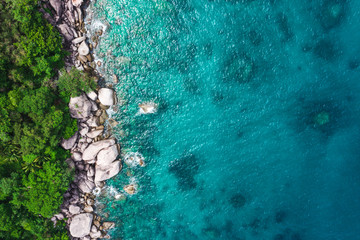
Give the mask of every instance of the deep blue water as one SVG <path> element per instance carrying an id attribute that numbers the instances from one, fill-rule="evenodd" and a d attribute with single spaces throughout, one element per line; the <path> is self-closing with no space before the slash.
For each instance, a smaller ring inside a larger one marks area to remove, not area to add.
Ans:
<path id="1" fill-rule="evenodd" d="M 116 223 L 116 228 L 111 233 L 113 239 L 153 239 L 312 240 L 325 240 L 360 239 L 360 36 L 360 1 L 352 0 L 293 1 L 277 0 L 96 0 L 89 7 L 88 28 L 92 33 L 101 28 L 105 30 L 95 51 L 97 58 L 103 61 L 100 70 L 108 84 L 112 84 L 117 90 L 119 105 L 109 111 L 114 119 L 121 124 L 112 129 L 122 146 L 122 158 L 132 152 L 141 153 L 145 159 L 146 167 L 129 167 L 125 164 L 122 172 L 108 183 L 109 188 L 99 197 L 98 211 Z M 126 200 L 114 200 L 114 192 L 124 193 L 123 186 L 134 182 L 140 187 L 133 197 L 126 194 Z M 140 115 L 138 104 L 151 101 L 159 105 L 158 113 L 150 115 Z M 117 75 L 119 83 L 113 85 L 113 74 Z"/>

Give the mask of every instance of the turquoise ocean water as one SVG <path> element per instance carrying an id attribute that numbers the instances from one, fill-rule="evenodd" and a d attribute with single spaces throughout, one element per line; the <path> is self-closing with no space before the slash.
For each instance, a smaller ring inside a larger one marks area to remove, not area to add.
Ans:
<path id="1" fill-rule="evenodd" d="M 250 240 L 355 240 L 360 238 L 360 0 L 323 0 L 319 1 L 285 0 L 98 0 L 92 2 L 88 8 L 87 27 L 92 32 L 104 29 L 95 53 L 102 62 L 100 69 L 107 83 L 116 87 L 119 104 L 109 112 L 119 125 L 112 129 L 122 146 L 123 156 L 132 152 L 138 152 L 144 156 L 146 167 L 128 167 L 125 163 L 122 173 L 108 181 L 108 189 L 98 197 L 98 212 L 117 224 L 111 232 L 112 239 L 186 239 L 190 240 L 215 239 Z M 126 195 L 126 200 L 115 200 L 114 193 L 124 193 L 123 186 L 135 182 L 139 188 L 135 195 Z M 154 101 L 160 107 L 155 114 L 141 115 L 137 104 Z M 113 85 L 113 74 L 117 75 L 119 83 Z"/>

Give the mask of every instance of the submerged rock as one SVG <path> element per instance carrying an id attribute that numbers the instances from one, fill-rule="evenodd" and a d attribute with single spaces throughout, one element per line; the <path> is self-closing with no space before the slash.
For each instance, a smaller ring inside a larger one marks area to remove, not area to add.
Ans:
<path id="1" fill-rule="evenodd" d="M 244 206 L 246 202 L 246 198 L 241 194 L 235 194 L 235 195 L 231 197 L 230 201 L 231 205 L 235 208 L 240 208 Z"/>
<path id="2" fill-rule="evenodd" d="M 111 106 L 115 104 L 115 94 L 114 90 L 107 88 L 100 88 L 98 92 L 98 96 L 100 103 L 106 106 Z"/>
<path id="3" fill-rule="evenodd" d="M 79 238 L 84 237 L 90 233 L 93 217 L 93 215 L 89 213 L 81 213 L 83 214 L 79 214 L 73 217 L 69 228 L 71 236 Z"/>
<path id="4" fill-rule="evenodd" d="M 345 0 L 326 0 L 322 6 L 320 17 L 321 23 L 324 29 L 328 30 L 339 25 L 341 22 L 345 14 Z"/>
<path id="5" fill-rule="evenodd" d="M 235 53 L 224 63 L 223 74 L 223 79 L 226 81 L 233 80 L 237 81 L 241 83 L 245 83 L 249 81 L 253 76 L 254 75 L 255 67 L 253 60 L 245 54 L 243 53 Z"/>

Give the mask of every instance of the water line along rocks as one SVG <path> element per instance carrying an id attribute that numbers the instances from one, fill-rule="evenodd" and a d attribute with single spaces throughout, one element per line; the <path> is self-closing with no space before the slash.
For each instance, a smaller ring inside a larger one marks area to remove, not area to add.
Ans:
<path id="1" fill-rule="evenodd" d="M 78 130 L 71 138 L 62 141 L 62 146 L 66 149 L 70 149 L 71 153 L 71 158 L 67 160 L 68 164 L 75 169 L 75 178 L 69 189 L 64 195 L 64 201 L 61 207 L 61 213 L 56 215 L 51 219 L 55 222 L 65 217 L 68 218 L 67 223 L 70 233 L 73 239 L 86 239 L 109 238 L 106 232 L 108 226 L 114 226 L 114 224 L 107 222 L 100 224 L 101 218 L 94 213 L 95 196 L 93 193 L 94 187 L 103 188 L 105 180 L 109 179 L 119 173 L 122 167 L 120 160 L 117 160 L 120 150 L 120 146 L 116 143 L 115 139 L 108 136 L 104 136 L 104 126 L 99 124 L 101 115 L 106 111 L 99 108 L 94 111 L 88 109 L 91 104 L 100 105 L 99 99 L 95 91 L 87 94 L 83 94 L 79 97 L 71 98 L 69 105 L 70 113 L 77 113 L 71 115 L 78 120 Z M 115 95 L 113 91 L 112 98 L 115 99 Z"/>
<path id="2" fill-rule="evenodd" d="M 114 227 L 114 223 L 110 222 L 105 222 L 101 223 L 102 218 L 94 213 L 95 197 L 93 191 L 96 187 L 101 189 L 105 185 L 104 181 L 118 174 L 122 167 L 121 162 L 117 157 L 120 151 L 120 147 L 114 138 L 110 138 L 110 132 L 104 133 L 104 123 L 108 117 L 105 110 L 116 103 L 116 94 L 112 89 L 106 88 L 100 88 L 97 93 L 93 91 L 70 99 L 69 108 L 71 116 L 78 120 L 78 131 L 69 139 L 60 141 L 62 147 L 71 151 L 71 158 L 66 160 L 70 168 L 75 169 L 75 176 L 67 191 L 64 195 L 64 199 L 59 213 L 51 218 L 55 225 L 58 220 L 68 219 L 66 221 L 69 231 L 71 239 L 86 239 L 111 238 L 107 233 L 107 230 Z M 71 55 L 65 58 L 65 66 L 68 71 L 74 66 L 78 69 L 96 73 L 94 69 L 96 65 L 91 54 L 92 46 L 87 44 L 86 40 L 82 6 L 84 0 L 43 0 L 41 3 L 44 9 L 40 9 L 46 19 L 54 26 L 58 29 L 64 40 L 63 45 L 65 49 L 71 52 Z M 53 14 L 48 14 L 49 10 Z"/>

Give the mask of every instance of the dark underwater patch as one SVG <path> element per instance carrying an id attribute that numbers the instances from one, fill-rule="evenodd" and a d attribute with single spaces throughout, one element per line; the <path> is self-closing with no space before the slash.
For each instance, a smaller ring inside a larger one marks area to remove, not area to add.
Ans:
<path id="1" fill-rule="evenodd" d="M 345 5 L 346 1 L 344 0 L 325 0 L 321 6 L 320 15 L 320 20 L 322 27 L 326 30 L 328 30 L 337 26 L 340 25 L 344 18 L 345 14 Z"/>
<path id="2" fill-rule="evenodd" d="M 343 113 L 341 107 L 335 102 L 327 100 L 329 101 L 318 101 L 305 103 L 302 110 L 298 113 L 299 129 L 300 131 L 304 131 L 306 128 L 310 128 L 319 131 L 327 137 L 332 135 L 339 127 L 340 119 Z"/>
<path id="3" fill-rule="evenodd" d="M 196 188 L 197 184 L 194 178 L 195 176 L 198 172 L 199 166 L 198 161 L 195 155 L 193 154 L 189 153 L 178 159 L 173 160 L 169 165 L 169 172 L 173 174 L 174 174 L 178 181 L 178 185 L 180 190 L 190 190 Z"/>
<path id="4" fill-rule="evenodd" d="M 262 34 L 259 34 L 256 30 L 252 30 L 248 32 L 248 37 L 250 41 L 254 46 L 258 46 L 262 43 L 263 39 L 261 35 Z"/>
<path id="5" fill-rule="evenodd" d="M 277 223 L 281 223 L 285 220 L 286 216 L 287 215 L 285 211 L 281 210 L 279 212 L 278 210 L 275 214 L 275 222 Z"/>
<path id="6" fill-rule="evenodd" d="M 337 52 L 334 44 L 330 41 L 325 39 L 320 39 L 315 45 L 313 49 L 313 51 L 314 55 L 322 59 L 329 61 L 331 61 L 335 59 L 337 55 Z"/>
<path id="7" fill-rule="evenodd" d="M 280 30 L 283 34 L 284 38 L 284 41 L 287 41 L 291 39 L 294 35 L 289 25 L 287 16 L 283 13 L 278 13 L 276 17 L 276 22 L 278 25 Z"/>
<path id="8" fill-rule="evenodd" d="M 254 61 L 244 53 L 232 53 L 224 63 L 222 68 L 223 78 L 224 81 L 236 81 L 240 83 L 246 83 L 250 81 L 252 79 L 255 69 Z"/>
<path id="9" fill-rule="evenodd" d="M 184 80 L 183 85 L 185 90 L 193 94 L 200 94 L 199 86 L 198 85 L 195 79 L 190 77 L 185 77 Z"/>
<path id="10" fill-rule="evenodd" d="M 244 206 L 246 202 L 246 198 L 241 194 L 240 193 L 233 195 L 230 199 L 230 204 L 235 208 L 240 208 Z"/>

